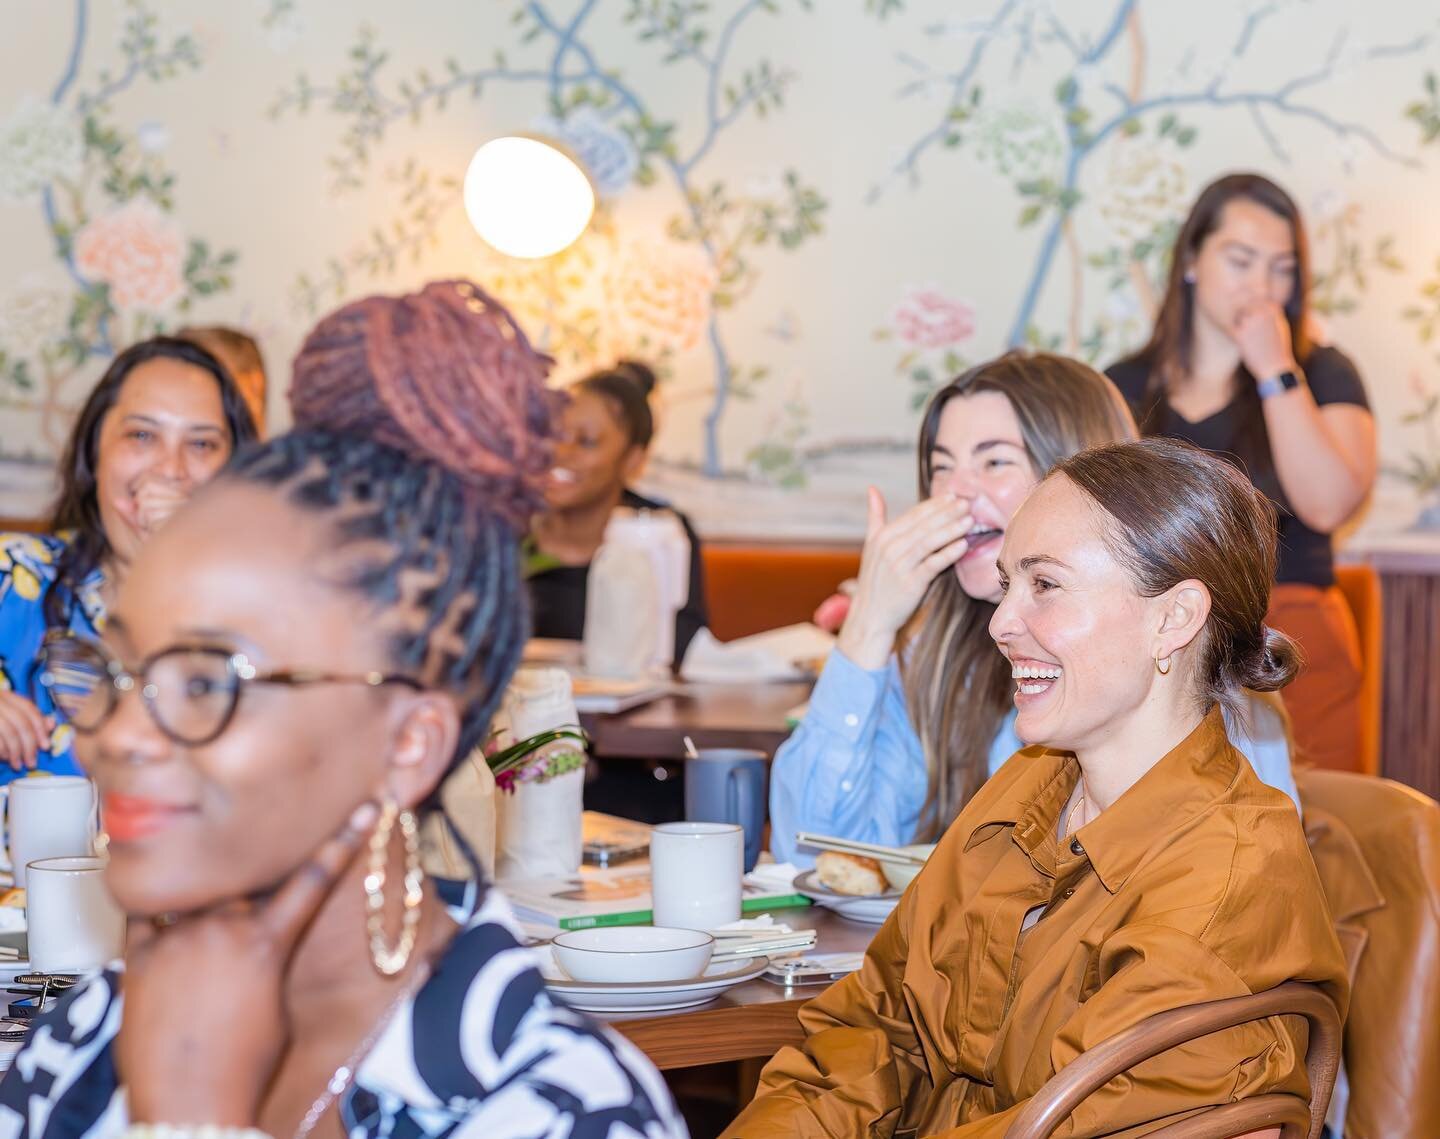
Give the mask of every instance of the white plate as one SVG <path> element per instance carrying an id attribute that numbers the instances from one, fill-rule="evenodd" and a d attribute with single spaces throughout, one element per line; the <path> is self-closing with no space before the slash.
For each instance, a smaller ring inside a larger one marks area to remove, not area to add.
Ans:
<path id="1" fill-rule="evenodd" d="M 678 981 L 637 984 L 578 982 L 570 979 L 548 961 L 541 967 L 547 988 L 575 1009 L 592 1012 L 655 1011 L 689 1008 L 709 1002 L 730 988 L 760 976 L 769 965 L 769 958 L 763 956 L 742 961 L 713 964 L 700 977 Z"/>
<path id="2" fill-rule="evenodd" d="M 812 869 L 797 876 L 794 881 L 794 890 L 812 899 L 816 904 L 829 909 L 850 920 L 866 924 L 882 925 L 901 899 L 901 891 L 891 889 L 876 895 L 849 895 L 836 892 L 820 882 L 816 871 Z"/>

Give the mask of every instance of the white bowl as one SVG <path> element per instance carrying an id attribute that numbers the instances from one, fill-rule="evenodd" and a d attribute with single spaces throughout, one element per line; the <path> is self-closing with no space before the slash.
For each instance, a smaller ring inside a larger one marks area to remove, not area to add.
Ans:
<path id="1" fill-rule="evenodd" d="M 714 949 L 714 937 L 707 932 L 686 929 L 646 926 L 600 927 L 563 933 L 553 939 L 552 945 L 557 964 L 576 981 L 611 983 L 642 983 L 681 980 L 700 976 L 708 965 Z"/>
<path id="2" fill-rule="evenodd" d="M 897 889 L 904 890 L 916 876 L 923 867 L 919 865 L 894 862 L 881 862 L 881 868 L 888 882 Z M 908 853 L 928 858 L 935 848 L 936 844 L 917 844 L 900 848 Z"/>

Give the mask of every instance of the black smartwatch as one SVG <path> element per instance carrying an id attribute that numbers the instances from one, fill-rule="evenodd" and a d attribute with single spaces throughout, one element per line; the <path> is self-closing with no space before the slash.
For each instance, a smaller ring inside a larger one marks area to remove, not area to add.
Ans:
<path id="1" fill-rule="evenodd" d="M 1269 377 L 1257 382 L 1257 392 L 1262 400 L 1267 399 L 1299 387 L 1302 381 L 1300 376 L 1294 371 L 1287 370 L 1275 376 Z"/>

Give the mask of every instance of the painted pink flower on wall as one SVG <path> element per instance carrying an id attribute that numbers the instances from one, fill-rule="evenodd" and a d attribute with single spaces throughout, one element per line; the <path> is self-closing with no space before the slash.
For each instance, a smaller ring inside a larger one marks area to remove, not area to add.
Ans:
<path id="1" fill-rule="evenodd" d="M 892 313 L 891 326 L 896 337 L 903 342 L 918 348 L 932 349 L 952 346 L 970 338 L 975 332 L 975 311 L 965 302 L 949 297 L 932 287 L 910 288 Z"/>
<path id="2" fill-rule="evenodd" d="M 697 343 L 710 316 L 713 294 L 717 281 L 713 265 L 698 248 L 655 240 L 631 241 L 608 276 L 607 293 L 621 338 L 630 341 L 619 348 L 646 347 L 661 350 L 687 350 Z"/>
<path id="3" fill-rule="evenodd" d="M 163 312 L 179 300 L 185 293 L 184 265 L 185 241 L 177 225 L 149 201 L 135 199 L 86 223 L 76 234 L 74 248 L 76 268 L 86 280 L 109 285 L 112 303 L 118 308 Z"/>

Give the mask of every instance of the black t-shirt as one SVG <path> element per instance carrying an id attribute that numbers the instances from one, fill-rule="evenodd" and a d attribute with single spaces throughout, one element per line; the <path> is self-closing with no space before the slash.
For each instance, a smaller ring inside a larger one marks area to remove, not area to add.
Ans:
<path id="1" fill-rule="evenodd" d="M 544 570 L 531 576 L 527 582 L 531 603 L 533 635 L 537 637 L 571 640 L 583 640 L 586 609 L 589 564 L 581 566 L 560 566 Z M 689 596 L 685 605 L 676 615 L 674 664 L 680 664 L 691 640 L 708 621 L 705 597 L 700 539 L 685 516 L 662 502 L 647 499 L 626 489 L 619 505 L 633 509 L 670 510 L 678 518 L 690 542 Z"/>
<path id="2" fill-rule="evenodd" d="M 1279 548 L 1276 582 L 1295 582 L 1327 587 L 1334 583 L 1333 555 L 1330 536 L 1311 529 L 1292 512 L 1269 456 L 1269 444 L 1263 421 L 1258 427 L 1259 458 L 1246 461 L 1242 440 L 1243 408 L 1239 391 L 1225 407 L 1197 423 L 1185 419 L 1166 402 L 1157 408 L 1151 423 L 1145 428 L 1148 364 L 1132 356 L 1114 364 L 1105 371 L 1126 398 L 1138 423 L 1150 433 L 1185 440 L 1235 462 L 1277 508 Z M 1315 347 L 1301 366 L 1316 404 L 1350 404 L 1368 408 L 1368 400 L 1358 371 L 1347 355 L 1332 347 Z M 1255 382 L 1242 368 L 1241 383 Z"/>

